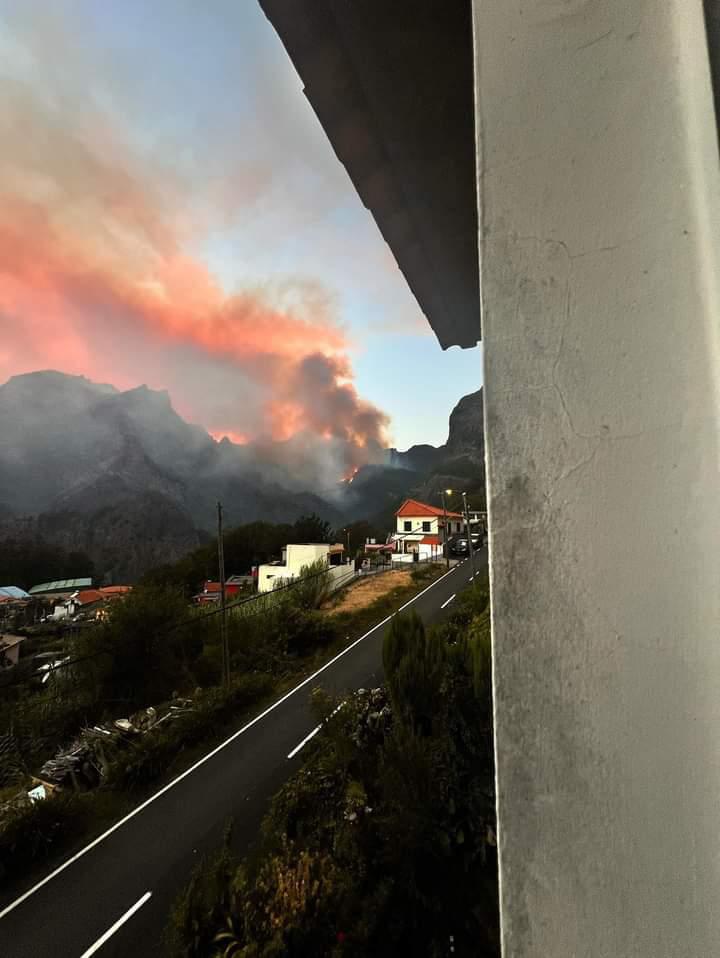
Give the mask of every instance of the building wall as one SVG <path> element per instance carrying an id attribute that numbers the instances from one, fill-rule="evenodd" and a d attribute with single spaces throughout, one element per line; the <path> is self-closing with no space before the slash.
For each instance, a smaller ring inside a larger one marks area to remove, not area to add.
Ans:
<path id="1" fill-rule="evenodd" d="M 504 958 L 709 958 L 720 954 L 720 871 L 718 811 L 720 788 L 720 440 L 720 170 L 701 0 L 474 0 L 485 395 L 502 937 Z"/>
<path id="2" fill-rule="evenodd" d="M 406 532 L 404 524 L 408 520 L 412 525 L 412 532 L 425 532 L 425 534 L 431 534 L 438 535 L 440 532 L 440 524 L 439 517 L 396 517 L 397 525 L 397 533 L 402 534 Z M 422 523 L 424 522 L 429 522 L 430 526 L 429 531 L 424 531 Z"/>
<path id="3" fill-rule="evenodd" d="M 258 569 L 258 592 L 272 591 L 280 583 L 287 583 L 298 577 L 302 569 L 322 560 L 327 562 L 330 551 L 330 547 L 326 544 L 289 544 L 285 549 L 286 559 L 284 565 L 261 565 Z M 350 567 L 346 564 L 327 566 L 334 586 L 345 578 Z"/>
<path id="4" fill-rule="evenodd" d="M 399 535 L 407 534 L 404 525 L 407 520 L 412 523 L 412 532 L 417 533 L 424 532 L 424 534 L 442 535 L 442 529 L 444 522 L 443 517 L 396 517 L 396 530 Z M 449 534 L 453 535 L 464 530 L 464 520 L 453 518 L 448 519 Z M 427 531 L 423 529 L 422 522 L 429 522 L 431 527 Z"/>
<path id="5" fill-rule="evenodd" d="M 413 555 L 416 550 L 420 560 L 425 561 L 434 558 L 441 558 L 444 554 L 442 545 L 434 546 L 415 541 L 414 543 L 400 544 L 401 551 L 391 555 L 391 562 L 396 563 L 410 562 L 414 561 Z"/>
<path id="6" fill-rule="evenodd" d="M 287 546 L 286 564 L 288 569 L 288 573 L 292 575 L 297 575 L 304 566 L 308 566 L 320 560 L 327 560 L 329 552 L 329 548 L 327 544 L 291 544 Z"/>

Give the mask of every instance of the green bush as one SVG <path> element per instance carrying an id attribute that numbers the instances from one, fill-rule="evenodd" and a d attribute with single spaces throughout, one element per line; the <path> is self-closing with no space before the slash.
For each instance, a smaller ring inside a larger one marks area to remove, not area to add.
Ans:
<path id="1" fill-rule="evenodd" d="M 446 665 L 446 656 L 447 643 L 440 637 L 434 634 L 427 635 L 422 621 L 414 610 L 408 614 L 396 616 L 392 621 L 383 645 L 383 662 L 388 689 L 395 709 L 404 716 L 413 728 L 427 734 L 432 728 L 434 718 L 438 711 L 439 699 L 443 692 L 442 678 Z"/>
<path id="2" fill-rule="evenodd" d="M 285 591 L 285 600 L 289 611 L 309 611 L 319 609 L 332 593 L 332 579 L 324 560 L 319 560 L 301 568 L 298 578 L 294 580 L 291 587 Z"/>
<path id="3" fill-rule="evenodd" d="M 33 865 L 49 857 L 59 845 L 80 836 L 86 828 L 89 818 L 88 803 L 80 796 L 73 793 L 66 793 L 33 803 L 23 803 L 4 813 L 0 819 L 0 877 L 15 877 Z"/>
<path id="4" fill-rule="evenodd" d="M 212 954 L 215 937 L 231 907 L 232 885 L 237 865 L 230 851 L 231 829 L 228 827 L 221 852 L 203 857 L 194 870 L 187 887 L 173 907 L 165 936 L 167 952 L 175 958 L 189 958 L 196 955 Z"/>

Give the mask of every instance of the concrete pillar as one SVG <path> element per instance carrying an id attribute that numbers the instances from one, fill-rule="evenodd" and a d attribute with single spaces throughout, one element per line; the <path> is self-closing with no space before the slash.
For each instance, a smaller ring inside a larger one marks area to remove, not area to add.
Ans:
<path id="1" fill-rule="evenodd" d="M 720 351 L 718 347 L 720 251 L 720 174 L 701 0 L 474 0 L 486 420 L 503 946 L 505 958 L 708 958 L 720 955 Z"/>

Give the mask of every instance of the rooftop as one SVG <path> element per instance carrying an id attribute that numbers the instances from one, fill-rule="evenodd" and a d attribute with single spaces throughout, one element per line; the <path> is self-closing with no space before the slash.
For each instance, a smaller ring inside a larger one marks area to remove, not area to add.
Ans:
<path id="1" fill-rule="evenodd" d="M 66 579 L 43 583 L 32 587 L 28 592 L 32 595 L 37 595 L 45 593 L 70 592 L 76 591 L 80 589 L 87 589 L 92 587 L 92 578 L 76 578 L 74 579 Z"/>
<path id="2" fill-rule="evenodd" d="M 77 595 L 77 600 L 83 605 L 101 601 L 107 597 L 99 590 L 95 589 L 80 590 Z"/>
<path id="3" fill-rule="evenodd" d="M 29 593 L 22 589 L 16 586 L 0 586 L 0 601 L 4 600 L 21 599 L 26 599 L 30 598 Z"/>
<path id="4" fill-rule="evenodd" d="M 318 0 L 259 0 L 262 8 L 280 37 L 304 85 L 304 91 L 365 206 L 369 209 L 443 349 L 454 344 L 472 348 L 480 338 L 480 313 L 472 23 L 472 5 L 468 2 L 410 4 L 371 0 L 353 4 Z"/>
<path id="5" fill-rule="evenodd" d="M 396 513 L 396 517 L 442 517 L 446 515 L 451 518 L 456 518 L 461 519 L 464 517 L 459 513 L 449 511 L 412 499 L 406 499 Z"/>

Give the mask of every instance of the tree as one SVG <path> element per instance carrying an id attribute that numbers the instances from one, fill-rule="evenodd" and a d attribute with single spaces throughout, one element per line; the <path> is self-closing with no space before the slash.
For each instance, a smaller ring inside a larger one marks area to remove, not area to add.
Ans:
<path id="1" fill-rule="evenodd" d="M 108 620 L 82 634 L 77 641 L 75 650 L 82 684 L 93 689 L 96 700 L 105 704 L 122 703 L 128 711 L 167 699 L 173 691 L 191 687 L 196 683 L 191 666 L 202 651 L 202 621 L 188 613 L 187 604 L 180 593 L 167 587 L 157 588 L 143 586 L 136 588 L 126 597 L 113 604 Z"/>
<path id="2" fill-rule="evenodd" d="M 301 517 L 296 521 L 292 527 L 293 541 L 300 543 L 324 543 L 330 541 L 332 532 L 330 524 L 314 513 L 310 515 Z"/>
<path id="3" fill-rule="evenodd" d="M 434 634 L 427 635 L 421 619 L 414 610 L 409 615 L 397 616 L 393 619 L 383 644 L 383 662 L 388 689 L 394 707 L 413 729 L 426 735 L 431 731 L 441 689 L 446 658 L 446 646 L 442 639 Z"/>

